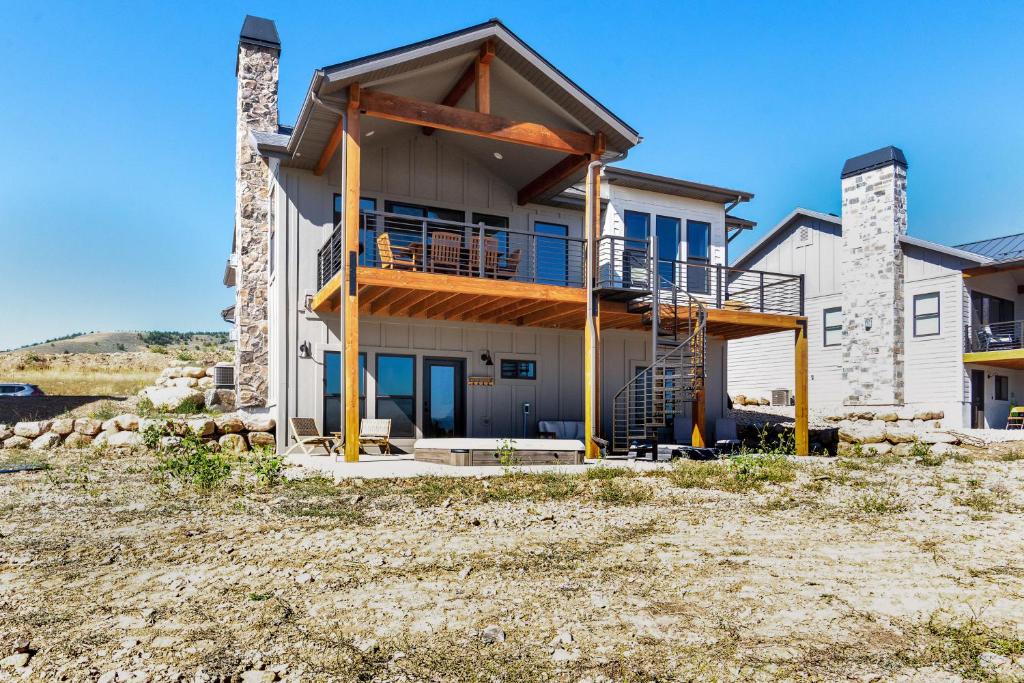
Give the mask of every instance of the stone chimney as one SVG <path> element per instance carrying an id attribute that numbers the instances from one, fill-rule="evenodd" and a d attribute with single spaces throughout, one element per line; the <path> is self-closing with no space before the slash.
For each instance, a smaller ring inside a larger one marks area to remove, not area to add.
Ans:
<path id="1" fill-rule="evenodd" d="M 904 313 L 903 256 L 899 238 L 907 232 L 906 190 L 907 182 L 907 162 L 901 149 L 890 146 L 847 160 L 842 170 L 842 230 L 841 281 L 844 287 L 842 302 L 844 321 L 843 362 L 842 371 L 848 394 L 846 405 L 902 405 L 904 401 Z"/>
<path id="2" fill-rule="evenodd" d="M 274 21 L 246 15 L 240 34 L 236 66 L 237 87 L 235 240 L 238 257 L 236 283 L 236 400 L 238 407 L 258 407 L 266 405 L 268 373 L 268 280 L 270 170 L 267 162 L 249 143 L 249 131 L 278 132 L 278 90 L 280 42 Z"/>

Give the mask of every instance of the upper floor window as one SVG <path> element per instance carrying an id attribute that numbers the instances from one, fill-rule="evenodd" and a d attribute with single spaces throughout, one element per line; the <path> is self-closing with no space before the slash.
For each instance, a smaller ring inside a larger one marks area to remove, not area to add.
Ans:
<path id="1" fill-rule="evenodd" d="M 712 280 L 710 270 L 708 266 L 710 259 L 710 224 L 706 222 L 687 220 L 687 262 L 692 265 L 687 266 L 687 290 L 696 293 L 709 293 Z"/>
<path id="2" fill-rule="evenodd" d="M 337 193 L 333 195 L 333 226 L 336 227 L 340 224 L 343 218 L 343 195 Z M 371 212 L 376 211 L 377 203 L 375 198 L 361 197 L 359 210 L 362 212 Z"/>
<path id="3" fill-rule="evenodd" d="M 837 346 L 841 346 L 843 323 L 843 316 L 841 307 L 825 308 L 823 314 L 823 345 L 826 347 Z"/>
<path id="4" fill-rule="evenodd" d="M 938 335 L 940 331 L 940 296 L 938 292 L 915 295 L 913 299 L 913 335 L 917 337 Z"/>

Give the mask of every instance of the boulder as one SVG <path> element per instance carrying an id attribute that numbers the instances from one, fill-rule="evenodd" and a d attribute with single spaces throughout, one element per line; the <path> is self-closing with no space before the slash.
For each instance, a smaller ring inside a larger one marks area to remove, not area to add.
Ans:
<path id="1" fill-rule="evenodd" d="M 955 444 L 959 443 L 959 438 L 945 432 L 937 431 L 926 431 L 921 433 L 920 439 L 923 443 L 930 444 Z"/>
<path id="2" fill-rule="evenodd" d="M 204 404 L 204 398 L 203 394 L 190 387 L 170 387 L 151 387 L 144 390 L 145 395 L 157 410 L 176 410 L 186 401 L 193 401 L 201 408 Z"/>
<path id="3" fill-rule="evenodd" d="M 32 422 L 18 422 L 14 427 L 14 435 L 24 437 L 30 439 L 34 439 L 46 433 L 49 429 L 50 425 L 50 421 L 34 421 Z"/>
<path id="4" fill-rule="evenodd" d="M 182 377 L 166 380 L 165 386 L 170 387 L 194 387 L 198 386 L 198 380 L 191 377 Z"/>
<path id="5" fill-rule="evenodd" d="M 189 419 L 186 424 L 191 432 L 201 437 L 209 436 L 215 433 L 216 429 L 216 425 L 213 419 L 206 417 Z"/>
<path id="6" fill-rule="evenodd" d="M 895 412 L 883 412 L 876 414 L 877 419 L 887 422 L 893 423 L 898 421 L 898 414 Z"/>
<path id="7" fill-rule="evenodd" d="M 896 422 L 896 426 L 900 428 L 904 428 L 908 429 L 913 428 L 913 424 L 912 420 L 901 419 Z"/>
<path id="8" fill-rule="evenodd" d="M 944 413 L 941 411 L 933 411 L 923 410 L 915 413 L 914 418 L 924 421 L 935 420 L 940 420 L 944 417 Z"/>
<path id="9" fill-rule="evenodd" d="M 30 445 L 29 448 L 33 450 L 50 450 L 60 445 L 62 440 L 59 434 L 52 432 L 48 432 L 33 440 Z"/>
<path id="10" fill-rule="evenodd" d="M 895 443 L 912 443 L 920 439 L 920 432 L 910 427 L 901 427 L 897 424 L 887 423 L 885 430 L 885 438 L 890 442 Z"/>
<path id="11" fill-rule="evenodd" d="M 62 418 L 53 420 L 50 427 L 50 431 L 63 437 L 71 434 L 74 429 L 74 418 Z"/>
<path id="12" fill-rule="evenodd" d="M 168 367 L 160 374 L 166 379 L 170 379 L 177 378 L 182 376 L 181 369 L 180 367 Z"/>
<path id="13" fill-rule="evenodd" d="M 206 369 L 205 374 L 208 377 L 213 378 L 215 375 L 215 367 L 217 366 L 211 366 Z"/>
<path id="14" fill-rule="evenodd" d="M 167 384 L 168 379 L 164 377 L 159 377 L 153 382 L 154 386 L 163 386 Z"/>
<path id="15" fill-rule="evenodd" d="M 839 436 L 840 440 L 845 442 L 866 444 L 882 442 L 885 438 L 885 423 L 881 421 L 861 422 L 852 422 L 848 421 L 839 424 Z"/>
<path id="16" fill-rule="evenodd" d="M 106 442 L 110 447 L 125 448 L 144 446 L 143 436 L 137 432 L 124 431 L 120 432 L 107 434 Z"/>
<path id="17" fill-rule="evenodd" d="M 203 377 L 198 380 L 197 384 L 198 388 L 206 390 L 207 389 L 211 389 L 215 387 L 215 380 L 211 377 Z"/>
<path id="18" fill-rule="evenodd" d="M 889 454 L 893 449 L 893 445 L 884 440 L 880 442 L 867 444 L 862 445 L 862 453 L 868 455 L 881 456 Z"/>
<path id="19" fill-rule="evenodd" d="M 102 423 L 102 430 L 105 432 L 111 432 L 111 433 L 119 431 L 115 418 L 110 418 Z"/>
<path id="20" fill-rule="evenodd" d="M 733 399 L 733 404 L 741 406 L 745 406 L 747 401 L 747 397 L 745 395 L 741 395 L 737 394 Z"/>
<path id="21" fill-rule="evenodd" d="M 137 431 L 139 427 L 139 418 L 137 415 L 129 414 L 121 414 L 112 419 L 120 431 Z"/>
<path id="22" fill-rule="evenodd" d="M 17 435 L 7 438 L 3 443 L 3 447 L 6 449 L 21 449 L 28 448 L 32 442 L 32 440 L 26 437 Z"/>
<path id="23" fill-rule="evenodd" d="M 4 441 L 14 435 L 14 431 L 13 426 L 6 424 L 0 424 L 0 444 Z"/>
<path id="24" fill-rule="evenodd" d="M 763 406 L 769 406 L 770 404 L 770 400 L 766 398 L 762 398 L 758 401 L 758 405 Z"/>
<path id="25" fill-rule="evenodd" d="M 248 442 L 253 447 L 276 447 L 276 440 L 274 434 L 266 432 L 251 432 L 248 436 Z"/>
<path id="26" fill-rule="evenodd" d="M 244 427 L 243 421 L 237 415 L 229 414 L 215 417 L 215 423 L 219 432 L 223 434 L 234 434 L 243 431 Z"/>
<path id="27" fill-rule="evenodd" d="M 899 420 L 913 420 L 916 413 L 915 409 L 908 407 L 903 406 L 896 410 Z"/>
<path id="28" fill-rule="evenodd" d="M 273 430 L 276 425 L 274 418 L 268 415 L 260 414 L 245 414 L 240 416 L 242 417 L 244 428 L 249 431 L 260 432 L 267 432 Z"/>
<path id="29" fill-rule="evenodd" d="M 235 404 L 235 391 L 228 389 L 215 389 L 207 389 L 204 396 L 207 407 L 216 410 L 220 410 L 221 412 L 234 410 Z"/>
<path id="30" fill-rule="evenodd" d="M 102 429 L 102 422 L 92 418 L 80 418 L 75 420 L 74 427 L 76 433 L 88 436 L 96 436 Z"/>
<path id="31" fill-rule="evenodd" d="M 164 436 L 160 438 L 160 447 L 165 449 L 174 448 L 180 445 L 182 441 L 181 437 L 175 436 Z"/>
<path id="32" fill-rule="evenodd" d="M 905 442 L 894 444 L 892 452 L 893 454 L 901 457 L 905 457 L 910 455 L 915 446 L 915 443 Z"/>
<path id="33" fill-rule="evenodd" d="M 194 366 L 189 366 L 181 368 L 181 375 L 184 377 L 196 378 L 197 379 L 206 376 L 206 369 Z"/>
<path id="34" fill-rule="evenodd" d="M 86 448 L 92 445 L 93 437 L 76 431 L 71 434 L 65 439 L 64 444 L 65 448 L 77 449 Z"/>
<path id="35" fill-rule="evenodd" d="M 248 451 L 248 445 L 244 436 L 236 433 L 231 433 L 220 437 L 219 442 L 221 449 L 225 451 L 240 452 Z"/>

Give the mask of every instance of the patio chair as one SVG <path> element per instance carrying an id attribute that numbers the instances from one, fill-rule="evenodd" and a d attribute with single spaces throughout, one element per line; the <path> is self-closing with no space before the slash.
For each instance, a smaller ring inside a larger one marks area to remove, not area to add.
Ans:
<path id="1" fill-rule="evenodd" d="M 415 269 L 416 261 L 410 248 L 401 246 L 395 246 L 391 244 L 390 233 L 384 232 L 377 236 L 376 241 L 378 253 L 380 258 L 381 268 L 386 269 L 401 269 L 410 270 Z"/>
<path id="2" fill-rule="evenodd" d="M 508 256 L 504 265 L 499 265 L 496 269 L 496 274 L 499 278 L 506 279 L 511 279 L 516 276 L 521 260 L 521 250 L 517 249 Z"/>
<path id="3" fill-rule="evenodd" d="M 500 255 L 497 238 L 492 236 L 485 236 L 483 241 L 484 255 L 484 276 L 496 273 L 498 269 Z M 473 276 L 480 276 L 480 238 L 477 234 L 470 237 L 469 256 L 469 274 Z"/>
<path id="4" fill-rule="evenodd" d="M 715 448 L 730 452 L 734 452 L 742 444 L 737 434 L 737 427 L 735 419 L 720 418 L 716 420 L 715 430 L 716 436 Z"/>
<path id="5" fill-rule="evenodd" d="M 982 331 L 979 336 L 985 350 L 994 349 L 1000 349 L 1014 346 L 1015 340 L 1013 334 L 1004 332 L 997 334 L 994 333 L 990 325 L 984 325 Z"/>
<path id="6" fill-rule="evenodd" d="M 1011 430 L 1024 430 L 1024 407 L 1012 407 L 1009 413 L 1006 429 Z"/>
<path id="7" fill-rule="evenodd" d="M 375 445 L 379 447 L 384 455 L 391 455 L 390 436 L 392 419 L 375 419 L 363 418 L 360 423 L 359 443 L 361 448 L 366 445 Z"/>
<path id="8" fill-rule="evenodd" d="M 287 449 L 284 455 L 289 455 L 296 449 L 301 449 L 305 455 L 314 455 L 318 448 L 322 448 L 328 456 L 334 454 L 342 444 L 340 440 L 332 436 L 325 436 L 320 433 L 314 418 L 291 418 L 290 423 L 292 434 L 296 443 Z"/>
<path id="9" fill-rule="evenodd" d="M 460 265 L 462 248 L 462 234 L 442 231 L 435 231 L 431 233 L 430 256 L 430 272 L 442 271 L 458 273 Z"/>

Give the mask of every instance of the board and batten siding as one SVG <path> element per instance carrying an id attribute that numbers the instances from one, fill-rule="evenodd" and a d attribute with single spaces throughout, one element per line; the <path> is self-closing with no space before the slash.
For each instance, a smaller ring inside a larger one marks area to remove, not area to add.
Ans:
<path id="1" fill-rule="evenodd" d="M 843 399 L 841 346 L 824 347 L 823 312 L 826 308 L 841 306 L 841 288 L 838 271 L 842 241 L 840 225 L 800 214 L 760 249 L 757 257 L 742 265 L 744 269 L 805 275 L 805 313 L 808 319 L 808 350 L 809 396 L 815 407 L 839 405 Z M 731 396 L 742 395 L 754 398 L 769 398 L 774 389 L 794 390 L 794 337 L 792 332 L 782 332 L 728 341 L 728 391 Z"/>

